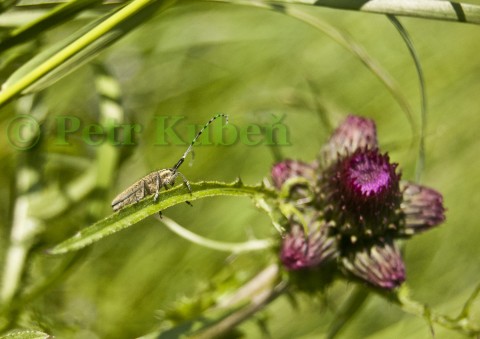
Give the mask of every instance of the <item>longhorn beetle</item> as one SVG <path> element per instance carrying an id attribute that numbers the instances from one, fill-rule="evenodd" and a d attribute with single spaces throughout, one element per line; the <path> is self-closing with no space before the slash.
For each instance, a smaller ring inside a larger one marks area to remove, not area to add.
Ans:
<path id="1" fill-rule="evenodd" d="M 217 114 L 210 119 L 196 135 L 183 155 L 173 167 L 152 172 L 136 182 L 115 197 L 112 203 L 112 207 L 115 212 L 126 206 L 137 202 L 149 195 L 154 194 L 154 201 L 157 201 L 160 189 L 163 187 L 167 190 L 169 186 L 173 187 L 176 179 L 179 174 L 185 185 L 191 194 L 191 188 L 189 183 L 185 176 L 177 170 L 185 160 L 187 155 L 191 152 L 194 144 L 203 132 L 213 121 L 219 117 L 225 117 L 227 125 L 228 123 L 228 116 L 224 114 Z"/>

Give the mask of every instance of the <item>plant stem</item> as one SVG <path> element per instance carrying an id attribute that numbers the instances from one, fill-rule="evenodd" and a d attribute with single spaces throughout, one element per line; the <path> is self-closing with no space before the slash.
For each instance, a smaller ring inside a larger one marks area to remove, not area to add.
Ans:
<path id="1" fill-rule="evenodd" d="M 397 292 L 393 301 L 399 305 L 403 311 L 426 319 L 430 323 L 438 324 L 446 328 L 460 332 L 470 336 L 480 335 L 480 328 L 474 326 L 468 318 L 468 313 L 470 305 L 480 292 L 480 286 L 479 284 L 468 300 L 466 305 L 458 318 L 453 318 L 435 313 L 426 305 L 424 305 L 410 298 L 408 287 L 404 283 Z"/>
<path id="2" fill-rule="evenodd" d="M 220 251 L 229 252 L 236 254 L 267 249 L 273 246 L 274 242 L 267 240 L 252 240 L 241 243 L 230 243 L 217 241 L 203 237 L 188 230 L 181 226 L 171 219 L 165 216 L 161 218 L 157 215 L 157 219 L 173 232 L 183 238 L 191 242 L 204 247 Z"/>

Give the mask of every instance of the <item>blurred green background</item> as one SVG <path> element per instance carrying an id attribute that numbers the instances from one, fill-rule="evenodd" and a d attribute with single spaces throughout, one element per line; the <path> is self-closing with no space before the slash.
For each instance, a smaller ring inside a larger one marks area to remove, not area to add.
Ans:
<path id="1" fill-rule="evenodd" d="M 155 146 L 154 115 L 187 116 L 177 129 L 187 139 L 183 123 L 202 124 L 216 113 L 229 114 L 231 123 L 240 128 L 250 124 L 267 124 L 273 121 L 272 115 L 284 116 L 283 122 L 288 128 L 291 145 L 277 148 L 283 156 L 312 162 L 331 131 L 321 118 L 325 114 L 334 125 L 351 112 L 375 119 L 381 146 L 402 169 L 404 179 L 414 180 L 418 148 L 412 145 L 412 129 L 405 114 L 386 87 L 358 58 L 321 31 L 290 16 L 256 8 L 199 2 L 179 5 L 155 16 L 97 57 L 119 81 L 127 120 L 144 126 L 136 145 L 118 148 L 121 159 L 107 192 L 101 196 L 102 217 L 110 214 L 110 200 L 135 180 L 153 170 L 172 166 L 185 150 L 185 146 Z M 480 33 L 478 26 L 408 18 L 401 18 L 415 45 L 425 74 L 429 116 L 425 137 L 426 157 L 421 182 L 442 192 L 448 209 L 446 223 L 409 241 L 405 248 L 407 279 L 415 299 L 442 313 L 455 316 L 480 280 L 480 215 L 477 207 L 480 203 L 480 62 L 478 57 Z M 269 262 L 272 254 L 261 252 L 233 257 L 194 245 L 173 234 L 155 219 L 148 218 L 137 225 L 97 243 L 85 252 L 81 262 L 67 276 L 30 304 L 20 320 L 26 326 L 36 324 L 61 338 L 130 338 L 148 333 L 159 323 L 162 313 L 184 297 L 193 297 L 226 274 L 241 280 L 251 276 Z M 395 79 L 414 110 L 416 125 L 420 125 L 420 101 L 418 77 L 405 43 L 385 16 L 307 7 L 303 9 L 351 36 Z M 94 161 L 96 149 L 73 137 L 71 146 L 58 146 L 47 128 L 40 145 L 28 153 L 16 151 L 2 136 L 0 187 L 2 222 L 0 250 L 8 247 L 15 194 L 16 167 L 24 156 L 41 156 L 45 183 L 64 184 L 84 171 Z M 196 201 L 193 208 L 181 204 L 163 213 L 192 231 L 217 240 L 244 241 L 251 237 L 263 238 L 277 235 L 270 222 L 247 198 L 213 198 Z M 240 176 L 248 184 L 258 183 L 267 178 L 275 157 L 269 145 L 248 146 L 239 142 L 229 146 L 200 146 L 196 148 L 194 166 L 183 165 L 181 172 L 191 181 L 216 180 L 229 182 Z M 298 306 L 293 306 L 285 296 L 270 305 L 264 313 L 272 338 L 320 338 L 335 317 L 335 311 L 349 295 L 353 284 L 339 282 L 327 290 L 324 299 L 300 295 Z M 427 321 L 407 314 L 381 297 L 372 296 L 339 338 L 427 338 L 431 336 Z M 60 115 L 77 115 L 84 123 L 99 121 L 92 68 L 87 63 L 43 92 L 50 122 Z M 89 215 L 89 200 L 99 198 L 93 193 L 60 215 L 46 222 L 40 248 L 50 247 L 95 221 Z M 26 281 L 34 281 L 46 275 L 62 258 L 47 256 L 40 250 L 32 257 L 25 274 Z M 63 39 L 91 19 L 85 16 L 58 27 L 43 36 L 42 43 L 47 45 Z M 262 337 L 256 318 L 240 326 L 248 338 Z M 4 130 L 18 105 L 16 101 L 1 109 L 1 123 Z M 435 326 L 435 338 L 463 338 L 460 334 Z M 2 81 L 19 65 L 12 63 L 0 73 Z M 479 307 L 475 317 L 480 324 Z"/>

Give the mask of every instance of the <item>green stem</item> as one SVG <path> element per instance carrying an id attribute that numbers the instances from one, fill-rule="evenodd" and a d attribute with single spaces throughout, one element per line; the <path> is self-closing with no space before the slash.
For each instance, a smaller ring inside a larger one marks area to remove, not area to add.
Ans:
<path id="1" fill-rule="evenodd" d="M 272 241 L 268 240 L 252 240 L 242 243 L 230 243 L 217 241 L 203 237 L 188 230 L 181 226 L 171 219 L 165 216 L 159 217 L 157 214 L 157 219 L 173 232 L 185 239 L 191 242 L 204 247 L 220 251 L 229 252 L 237 254 L 244 252 L 263 250 L 270 248 L 275 244 Z"/>
<path id="2" fill-rule="evenodd" d="M 420 108 L 420 127 L 419 146 L 417 159 L 415 173 L 415 182 L 421 182 L 421 175 L 424 169 L 426 152 L 425 147 L 425 136 L 427 129 L 427 99 L 425 78 L 419 56 L 417 53 L 412 40 L 407 31 L 396 17 L 392 15 L 387 15 L 387 17 L 392 23 L 400 34 L 406 45 L 413 60 L 418 77 L 419 82 L 420 98 L 421 103 Z"/>
<path id="3" fill-rule="evenodd" d="M 399 305 L 403 311 L 426 319 L 430 323 L 437 324 L 449 329 L 464 333 L 469 336 L 480 335 L 480 327 L 477 327 L 468 320 L 468 309 L 464 308 L 459 317 L 453 318 L 434 313 L 429 307 L 411 299 L 408 287 L 404 283 L 395 295 L 393 301 Z M 469 306 L 480 292 L 480 284 L 475 290 L 467 302 Z"/>

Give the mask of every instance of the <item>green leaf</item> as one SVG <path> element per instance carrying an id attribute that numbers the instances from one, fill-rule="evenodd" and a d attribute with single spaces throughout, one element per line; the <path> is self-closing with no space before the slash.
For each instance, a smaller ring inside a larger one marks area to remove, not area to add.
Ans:
<path id="1" fill-rule="evenodd" d="M 52 84 L 90 60 L 107 47 L 148 19 L 160 8 L 165 8 L 172 4 L 173 0 L 160 1 L 148 0 L 133 0 L 118 11 L 87 26 L 61 43 L 51 47 L 18 69 L 3 85 L 0 94 L 0 107 L 4 105 L 18 95 L 38 91 Z"/>
<path id="2" fill-rule="evenodd" d="M 184 186 L 180 185 L 168 190 L 160 192 L 157 202 L 153 202 L 153 195 L 152 195 L 137 203 L 127 206 L 119 211 L 83 230 L 48 251 L 51 254 L 61 254 L 81 249 L 98 241 L 105 237 L 127 228 L 142 220 L 171 206 L 188 201 L 192 201 L 203 198 L 215 196 L 246 196 L 268 198 L 276 198 L 275 191 L 268 189 L 261 185 L 255 186 L 244 186 L 239 179 L 235 183 L 207 182 L 191 183 L 192 194 Z"/>

